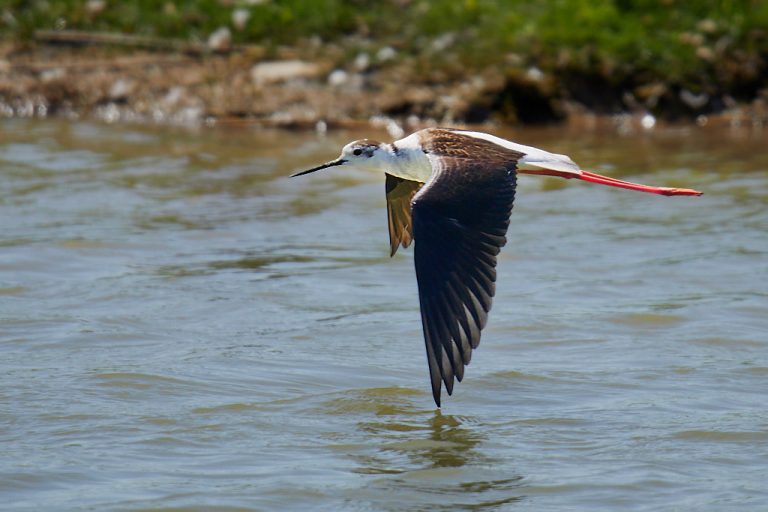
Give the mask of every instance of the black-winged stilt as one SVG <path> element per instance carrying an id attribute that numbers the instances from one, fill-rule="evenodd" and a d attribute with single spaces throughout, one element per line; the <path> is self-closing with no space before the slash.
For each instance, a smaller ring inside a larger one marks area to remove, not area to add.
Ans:
<path id="1" fill-rule="evenodd" d="M 390 144 L 364 139 L 347 144 L 338 159 L 293 175 L 298 176 L 335 166 L 352 165 L 385 173 L 388 220 L 392 256 L 401 245 L 406 248 L 415 239 L 415 263 L 422 322 L 434 400 L 439 408 L 441 401 L 441 381 L 449 394 L 453 394 L 454 379 L 462 380 L 465 365 L 469 364 L 472 352 L 479 345 L 481 330 L 485 327 L 495 291 L 496 257 L 504 244 L 515 194 L 517 173 L 574 178 L 594 183 L 664 195 L 702 195 L 698 190 L 656 187 L 619 180 L 582 170 L 568 157 L 512 142 L 486 133 L 444 128 L 426 128 Z"/>

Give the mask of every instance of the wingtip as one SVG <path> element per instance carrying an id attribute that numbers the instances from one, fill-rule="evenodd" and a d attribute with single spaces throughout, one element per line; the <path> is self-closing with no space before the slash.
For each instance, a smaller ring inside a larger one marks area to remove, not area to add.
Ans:
<path id="1" fill-rule="evenodd" d="M 433 398 L 438 409 L 439 408 L 441 407 L 441 391 L 439 388 L 436 390 L 433 389 Z"/>

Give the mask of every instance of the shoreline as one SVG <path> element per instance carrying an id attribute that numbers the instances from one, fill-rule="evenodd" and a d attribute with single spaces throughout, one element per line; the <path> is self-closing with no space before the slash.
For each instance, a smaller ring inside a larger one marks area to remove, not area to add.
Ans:
<path id="1" fill-rule="evenodd" d="M 57 44 L 22 45 L 8 42 L 0 44 L 0 117 L 54 117 L 162 124 L 246 124 L 288 129 L 313 129 L 321 131 L 370 125 L 422 126 L 435 124 L 524 126 L 561 123 L 590 125 L 595 117 L 619 118 L 649 129 L 658 123 L 689 124 L 725 123 L 735 125 L 768 126 L 768 88 L 762 89 L 752 101 L 740 102 L 724 92 L 717 95 L 696 94 L 669 84 L 654 83 L 628 90 L 606 90 L 599 77 L 580 77 L 573 83 L 533 67 L 495 66 L 463 76 L 441 77 L 441 73 L 422 74 L 415 61 L 390 59 L 385 54 L 371 55 L 361 52 L 343 67 L 333 60 L 307 56 L 297 49 L 284 48 L 269 57 L 256 46 L 223 53 L 187 53 L 116 48 L 112 46 Z M 572 90 L 582 90 L 580 99 Z"/>

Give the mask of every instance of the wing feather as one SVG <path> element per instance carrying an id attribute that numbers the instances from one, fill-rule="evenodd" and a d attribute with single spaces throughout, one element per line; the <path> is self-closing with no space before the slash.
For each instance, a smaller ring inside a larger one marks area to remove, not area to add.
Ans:
<path id="1" fill-rule="evenodd" d="M 408 180 L 386 173 L 386 184 L 385 182 L 387 204 L 388 226 L 390 238 L 391 256 L 394 256 L 397 250 L 401 245 L 406 248 L 410 245 L 413 239 L 412 228 L 411 201 L 423 184 L 415 181 Z"/>
<path id="2" fill-rule="evenodd" d="M 472 351 L 479 345 L 481 330 L 485 327 L 495 291 L 497 255 L 506 242 L 506 234 L 515 194 L 517 162 L 522 154 L 488 141 L 463 135 L 459 132 L 435 129 L 430 131 L 423 144 L 433 166 L 433 177 L 413 198 L 411 214 L 415 247 L 415 262 L 423 328 L 434 399 L 439 407 L 442 384 L 451 395 L 455 379 L 462 381 L 464 374 L 464 366 L 470 363 Z M 393 250 L 398 247 L 393 240 Z"/>

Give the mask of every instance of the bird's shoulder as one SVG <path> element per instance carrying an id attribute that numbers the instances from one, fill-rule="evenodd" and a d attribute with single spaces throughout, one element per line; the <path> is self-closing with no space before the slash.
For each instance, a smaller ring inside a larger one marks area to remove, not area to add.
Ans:
<path id="1" fill-rule="evenodd" d="M 459 159 L 453 163 L 473 161 L 477 164 L 483 164 L 497 166 L 506 166 L 518 162 L 525 154 L 520 151 L 506 147 L 494 141 L 495 137 L 484 133 L 445 128 L 427 128 L 418 132 L 421 145 L 427 155 L 440 159 Z"/>

